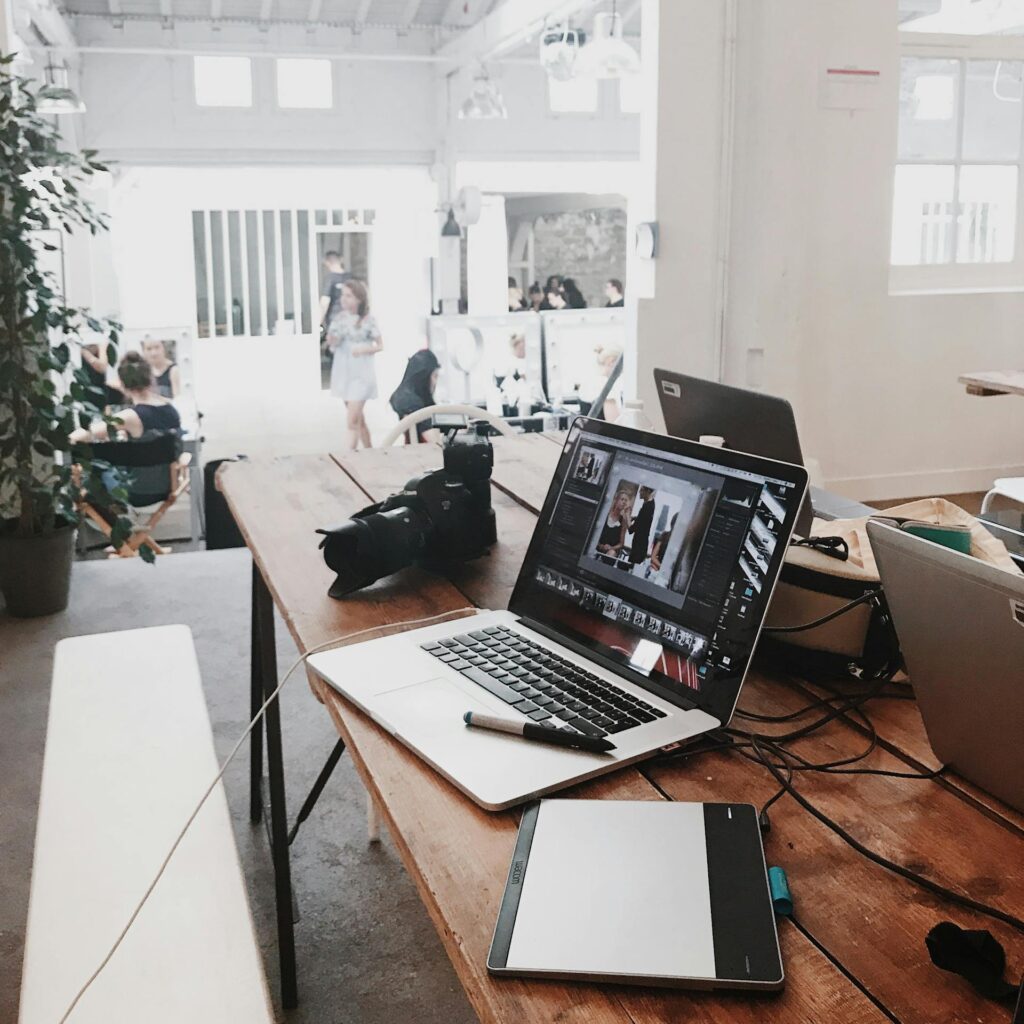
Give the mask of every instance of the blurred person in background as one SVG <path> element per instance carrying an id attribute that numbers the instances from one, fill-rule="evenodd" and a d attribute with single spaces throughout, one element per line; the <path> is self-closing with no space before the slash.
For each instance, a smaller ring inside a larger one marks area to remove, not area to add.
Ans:
<path id="1" fill-rule="evenodd" d="M 528 297 L 528 309 L 535 312 L 539 312 L 543 308 L 543 304 L 545 300 L 545 293 L 538 282 L 535 282 L 529 286 Z"/>
<path id="2" fill-rule="evenodd" d="M 529 309 L 522 291 L 514 277 L 508 276 L 508 306 L 509 312 L 517 312 Z"/>
<path id="3" fill-rule="evenodd" d="M 331 394 L 345 401 L 349 449 L 355 450 L 360 444 L 368 448 L 372 446 L 364 409 L 366 401 L 377 398 L 377 383 L 373 357 L 383 349 L 383 340 L 375 318 L 370 312 L 367 289 L 362 281 L 350 279 L 341 286 L 340 307 L 327 328 L 326 345 L 332 355 L 331 380 Z"/>
<path id="4" fill-rule="evenodd" d="M 400 419 L 435 403 L 434 393 L 439 375 L 439 362 L 435 354 L 428 349 L 420 349 L 409 358 L 402 380 L 390 398 L 390 405 Z M 431 442 L 436 443 L 440 441 L 440 432 L 433 428 L 429 419 L 420 421 L 416 427 L 419 442 Z"/>
<path id="5" fill-rule="evenodd" d="M 153 373 L 153 385 L 156 391 L 165 398 L 172 399 L 176 398 L 180 395 L 181 389 L 180 370 L 178 366 L 169 356 L 166 342 L 160 339 L 147 339 L 142 342 L 142 356 L 149 365 Z"/>
<path id="6" fill-rule="evenodd" d="M 572 309 L 582 309 L 587 308 L 587 302 L 573 279 L 569 277 L 565 277 L 562 283 L 562 294 L 568 307 Z"/>
<path id="7" fill-rule="evenodd" d="M 564 305 L 560 306 L 555 306 L 551 305 L 551 294 L 562 296 L 562 279 L 561 275 L 553 274 L 548 277 L 544 287 L 544 298 L 539 308 L 542 310 L 549 310 L 555 308 L 564 308 Z"/>
<path id="8" fill-rule="evenodd" d="M 346 282 L 353 279 L 354 275 L 346 271 L 340 255 L 336 250 L 325 252 L 322 263 L 325 273 L 321 287 L 320 297 L 321 334 L 324 334 L 331 321 L 340 309 L 341 289 Z"/>
<path id="9" fill-rule="evenodd" d="M 606 308 L 619 308 L 624 307 L 624 294 L 622 282 L 618 279 L 612 278 L 605 283 L 604 290 L 604 294 L 607 300 L 605 304 Z"/>

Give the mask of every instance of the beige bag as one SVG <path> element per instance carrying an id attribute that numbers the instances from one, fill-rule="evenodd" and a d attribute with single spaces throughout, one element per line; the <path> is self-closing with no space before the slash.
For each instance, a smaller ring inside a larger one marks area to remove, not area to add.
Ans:
<path id="1" fill-rule="evenodd" d="M 881 587 L 880 579 L 866 530 L 868 517 L 831 521 L 813 520 L 811 538 L 841 538 L 848 547 L 849 557 L 844 561 L 812 546 L 790 546 L 766 618 L 766 628 L 795 626 L 814 621 Z M 875 677 L 895 671 L 899 661 L 898 643 L 884 600 L 862 604 L 824 625 L 803 632 L 767 634 L 771 641 L 802 649 L 809 667 L 835 674 Z M 942 498 L 926 498 L 878 512 L 879 516 L 918 520 L 939 525 L 964 525 L 971 530 L 971 555 L 1016 575 L 1019 571 L 1000 540 L 992 536 L 978 520 L 959 507 Z"/>

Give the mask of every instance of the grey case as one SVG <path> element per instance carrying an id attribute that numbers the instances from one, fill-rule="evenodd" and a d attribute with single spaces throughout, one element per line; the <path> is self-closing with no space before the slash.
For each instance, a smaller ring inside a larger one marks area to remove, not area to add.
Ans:
<path id="1" fill-rule="evenodd" d="M 1024 812 L 1024 579 L 971 557 L 880 523 L 869 522 L 867 531 L 928 737 L 936 756 L 964 777 L 1019 810 Z"/>

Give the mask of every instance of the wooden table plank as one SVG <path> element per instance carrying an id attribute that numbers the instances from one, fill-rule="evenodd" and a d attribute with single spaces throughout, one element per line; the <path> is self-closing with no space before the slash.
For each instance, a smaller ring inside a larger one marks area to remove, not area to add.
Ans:
<path id="1" fill-rule="evenodd" d="M 958 377 L 958 382 L 964 384 L 968 394 L 980 396 L 991 396 L 1009 394 L 1024 395 L 1024 371 L 983 371 L 964 374 Z"/>
<path id="2" fill-rule="evenodd" d="M 972 1021 L 991 1019 L 992 1008 L 961 980 L 932 967 L 924 947 L 925 935 L 938 920 L 951 919 L 969 928 L 988 928 L 1002 941 L 1014 966 L 1024 960 L 1024 939 L 1005 925 L 945 902 L 867 860 L 786 795 L 773 806 L 765 853 L 787 871 L 800 925 L 901 1021 Z M 803 795 L 867 847 L 946 886 L 1021 917 L 1024 913 L 1024 843 L 1003 824 L 987 819 L 939 782 L 878 777 L 799 773 L 794 784 Z M 653 761 L 644 772 L 674 799 L 731 799 L 761 804 L 779 788 L 767 770 L 730 753 L 707 753 L 678 764 Z M 828 724 L 794 747 L 812 761 L 840 759 L 857 752 L 864 740 L 840 723 Z M 759 673 L 744 690 L 743 707 L 762 713 L 784 714 L 804 706 L 801 694 Z M 878 749 L 859 766 L 889 770 L 906 770 L 903 762 Z M 795 728 L 800 722 L 758 728 L 771 733 Z"/>
<path id="3" fill-rule="evenodd" d="M 348 740 L 359 770 L 381 804 L 404 860 L 419 889 L 474 1006 L 484 1021 L 580 1020 L 639 1021 L 692 1019 L 693 1014 L 710 1021 L 801 1021 L 877 1021 L 884 1016 L 799 931 L 787 928 L 784 935 L 789 981 L 785 994 L 774 1000 L 622 990 L 596 986 L 497 981 L 486 975 L 485 955 L 514 838 L 515 812 L 494 816 L 478 809 L 329 689 L 317 684 L 336 724 Z M 334 603 L 324 593 L 331 574 L 323 567 L 312 531 L 316 526 L 341 520 L 365 502 L 365 494 L 323 457 L 304 460 L 273 460 L 269 465 L 233 464 L 222 481 L 223 488 L 302 650 L 372 621 L 401 621 L 412 582 L 423 588 L 410 606 L 426 614 L 441 607 L 458 607 L 463 598 L 445 581 L 412 573 L 374 588 L 379 593 Z M 631 768 L 580 789 L 583 795 L 654 798 L 659 795 Z M 666 766 L 665 770 L 683 799 L 731 799 L 733 794 L 713 785 L 705 797 L 695 777 Z M 749 801 L 756 786 L 771 785 L 765 772 L 736 758 L 720 757 L 747 774 L 740 796 Z M 516 483 L 519 510 L 536 496 L 535 478 L 546 490 L 547 480 L 518 468 Z M 374 498 L 372 454 L 361 462 L 340 458 Z M 501 557 L 521 559 L 525 542 L 521 534 Z M 392 491 L 396 485 L 390 472 L 375 484 Z M 426 445 L 398 459 L 426 459 Z M 484 894 L 478 902 L 466 898 L 467 891 Z M 405 464 L 389 458 L 388 466 Z"/>

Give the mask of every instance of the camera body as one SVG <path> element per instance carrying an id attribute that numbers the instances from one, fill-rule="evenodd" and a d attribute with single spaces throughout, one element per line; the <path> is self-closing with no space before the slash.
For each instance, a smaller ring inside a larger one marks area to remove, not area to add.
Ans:
<path id="1" fill-rule="evenodd" d="M 443 468 L 427 472 L 408 481 L 400 492 L 360 510 L 347 522 L 335 528 L 317 531 L 325 536 L 320 546 L 328 566 L 338 575 L 328 594 L 340 598 L 414 563 L 434 566 L 467 560 L 484 555 L 497 540 L 495 515 L 491 504 L 490 479 L 493 466 L 493 449 L 485 432 L 451 433 L 443 445 Z"/>

